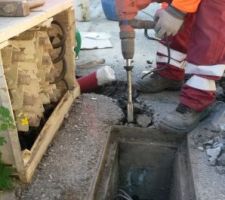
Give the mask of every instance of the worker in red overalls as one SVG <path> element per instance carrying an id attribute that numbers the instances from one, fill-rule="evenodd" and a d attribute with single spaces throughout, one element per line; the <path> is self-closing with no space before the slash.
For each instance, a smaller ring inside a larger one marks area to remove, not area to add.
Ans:
<path id="1" fill-rule="evenodd" d="M 196 127 L 200 121 L 208 115 L 211 106 L 214 102 L 216 98 L 216 86 L 215 81 L 220 79 L 224 73 L 225 65 L 225 0 L 173 0 L 169 7 L 158 11 L 155 16 L 156 23 L 155 30 L 158 37 L 163 39 L 158 48 L 156 61 L 157 65 L 157 70 L 149 76 L 137 82 L 137 89 L 143 92 L 152 93 L 164 90 L 176 90 L 181 88 L 180 103 L 175 110 L 168 114 L 165 118 L 161 120 L 160 127 L 163 131 L 170 132 L 187 133 Z M 184 73 L 189 75 L 189 80 L 183 85 Z M 168 45 L 170 50 L 168 51 Z"/>

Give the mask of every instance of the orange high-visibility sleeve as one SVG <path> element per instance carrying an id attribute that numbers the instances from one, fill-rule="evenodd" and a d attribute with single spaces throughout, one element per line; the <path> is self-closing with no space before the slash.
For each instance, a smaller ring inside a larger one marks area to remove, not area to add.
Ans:
<path id="1" fill-rule="evenodd" d="M 201 1 L 202 0 L 173 0 L 172 3 L 173 6 L 179 10 L 184 12 L 187 13 L 192 13 L 196 12 Z"/>

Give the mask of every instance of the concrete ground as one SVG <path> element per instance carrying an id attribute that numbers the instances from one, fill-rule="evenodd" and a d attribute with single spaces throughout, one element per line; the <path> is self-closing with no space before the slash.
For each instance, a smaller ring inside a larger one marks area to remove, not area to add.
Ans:
<path id="1" fill-rule="evenodd" d="M 16 195 L 16 199 L 23 200 L 37 199 L 48 200 L 84 200 L 91 185 L 96 171 L 98 162 L 111 126 L 114 124 L 119 124 L 124 117 L 122 112 L 118 106 L 109 98 L 102 96 L 91 94 L 89 95 L 82 95 L 80 99 L 74 103 L 68 118 L 65 122 L 41 163 L 31 184 L 26 186 L 17 188 Z M 118 23 L 106 20 L 101 5 L 100 0 L 92 0 L 90 3 L 91 22 L 77 22 L 77 28 L 81 31 L 108 32 L 111 36 L 111 41 L 114 48 L 81 51 L 78 62 L 83 60 L 88 61 L 98 58 L 104 58 L 107 64 L 115 70 L 117 81 L 126 81 L 126 73 L 123 67 L 124 61 L 121 55 Z M 134 59 L 134 65 L 133 82 L 142 75 L 142 71 L 146 69 L 146 61 L 149 60 L 153 61 L 156 49 L 156 43 L 148 40 L 144 37 L 143 30 L 137 31 L 136 44 L 136 51 Z M 161 94 L 152 96 L 147 96 L 143 95 L 143 99 L 148 104 L 151 102 L 152 109 L 155 110 L 155 118 L 157 119 L 162 108 L 166 111 L 174 107 L 177 100 L 177 93 L 168 93 L 168 95 Z M 141 13 L 140 16 L 145 19 L 147 14 Z"/>
<path id="2" fill-rule="evenodd" d="M 113 100 L 104 96 L 93 94 L 87 94 L 81 96 L 72 107 L 69 116 L 65 121 L 57 136 L 40 164 L 32 183 L 22 188 L 19 187 L 16 192 L 17 199 L 24 200 L 83 200 L 87 195 L 98 167 L 100 157 L 112 124 L 119 124 L 123 117 L 123 113 Z"/>
<path id="3" fill-rule="evenodd" d="M 101 5 L 100 0 L 91 0 L 90 3 L 91 22 L 77 22 L 77 30 L 82 31 L 105 32 L 111 34 L 111 41 L 113 45 L 113 48 L 106 49 L 90 50 L 85 50 L 81 51 L 78 62 L 82 62 L 83 60 L 90 61 L 88 60 L 100 59 L 102 58 L 106 60 L 106 65 L 111 66 L 114 70 L 116 74 L 116 79 L 119 81 L 126 81 L 126 72 L 123 67 L 125 63 L 121 53 L 119 34 L 119 29 L 118 22 L 112 21 L 107 20 L 102 9 Z M 143 30 L 136 30 L 135 53 L 134 59 L 133 80 L 133 84 L 143 75 L 142 71 L 150 71 L 149 65 L 145 62 L 148 60 L 154 62 L 156 53 L 157 46 L 157 42 L 145 38 Z M 166 92 L 162 94 L 146 95 L 142 94 L 141 97 L 147 104 L 151 104 L 155 114 L 155 119 L 157 122 L 160 116 L 163 116 L 174 108 L 178 102 L 178 97 L 179 93 L 175 92 Z M 152 16 L 156 6 L 158 6 L 155 3 L 153 6 L 149 6 L 144 10 L 140 12 L 137 17 L 140 19 L 145 19 L 152 20 Z M 150 34 L 153 34 L 153 31 L 150 31 Z"/>
<path id="4" fill-rule="evenodd" d="M 8 199 L 27 200 L 34 199 L 49 200 L 82 200 L 86 199 L 87 194 L 92 183 L 107 136 L 113 124 L 119 124 L 124 117 L 122 111 L 116 104 L 114 100 L 104 96 L 93 94 L 84 94 L 73 105 L 68 118 L 65 120 L 64 124 L 40 164 L 31 184 L 16 189 L 16 193 Z M 112 67 L 116 73 L 117 80 L 126 81 L 126 74 L 123 68 L 124 62 L 120 50 L 120 41 L 118 35 L 119 30 L 117 22 L 110 21 L 106 20 L 102 10 L 100 0 L 90 0 L 91 22 L 77 22 L 77 29 L 83 31 L 106 32 L 110 34 L 113 48 L 109 49 L 101 49 L 97 50 L 81 51 L 79 58 L 88 61 L 97 58 L 105 58 L 106 64 Z M 190 157 L 194 160 L 191 164 L 195 167 L 193 173 L 197 181 L 194 183 L 197 191 L 197 199 L 202 200 L 225 199 L 224 189 L 225 187 L 225 176 L 216 174 L 214 167 L 207 165 L 207 160 L 204 152 L 199 151 L 196 146 L 192 136 L 197 133 L 191 133 L 189 143 L 194 147 L 190 149 Z M 169 111 L 175 108 L 179 100 L 179 92 L 163 92 L 163 93 L 151 95 L 141 95 L 140 98 L 150 106 L 154 113 L 154 124 L 157 125 L 158 120 Z M 143 70 L 146 70 L 146 60 L 155 60 L 156 43 L 148 40 L 144 37 L 143 31 L 137 31 L 136 44 L 136 50 L 134 60 L 135 66 L 133 75 L 134 81 L 140 77 Z M 147 15 L 141 12 L 140 17 L 145 18 L 151 18 Z M 152 10 L 147 8 L 150 15 Z M 203 128 L 201 132 L 206 131 Z"/>

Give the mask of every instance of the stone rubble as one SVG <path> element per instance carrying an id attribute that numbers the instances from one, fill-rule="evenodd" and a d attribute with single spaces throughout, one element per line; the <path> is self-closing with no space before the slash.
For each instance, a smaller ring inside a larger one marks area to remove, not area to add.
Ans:
<path id="1" fill-rule="evenodd" d="M 152 117 L 149 116 L 145 114 L 138 114 L 136 118 L 136 121 L 139 126 L 143 128 L 146 128 L 150 126 L 152 122 Z"/>
<path id="2" fill-rule="evenodd" d="M 223 153 L 217 160 L 219 166 L 225 166 L 225 153 Z"/>
<path id="3" fill-rule="evenodd" d="M 216 102 L 213 109 L 214 111 L 210 115 L 206 121 L 206 123 L 208 123 L 207 129 L 211 131 L 216 133 L 223 132 L 225 129 L 225 125 L 224 121 L 225 117 L 225 103 L 223 102 L 217 101 L 219 102 Z"/>
<path id="4" fill-rule="evenodd" d="M 216 172 L 221 175 L 225 175 L 225 167 L 223 166 L 216 166 Z"/>
<path id="5" fill-rule="evenodd" d="M 215 147 L 217 148 L 212 148 L 206 149 L 206 153 L 208 157 L 208 162 L 209 160 L 210 165 L 215 166 L 218 158 L 221 152 L 221 147 Z"/>
<path id="6" fill-rule="evenodd" d="M 206 154 L 208 159 L 209 165 L 214 166 L 216 167 L 216 171 L 220 174 L 225 174 L 225 139 L 221 137 L 215 137 L 215 138 L 208 141 L 203 144 L 203 147 L 198 147 L 199 151 L 205 151 Z"/>

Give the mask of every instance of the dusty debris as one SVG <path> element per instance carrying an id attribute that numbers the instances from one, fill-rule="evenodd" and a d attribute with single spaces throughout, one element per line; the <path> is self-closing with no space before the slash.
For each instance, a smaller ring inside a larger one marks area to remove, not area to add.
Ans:
<path id="1" fill-rule="evenodd" d="M 225 132 L 223 131 L 218 131 L 220 132 L 209 130 L 209 128 L 208 127 L 212 125 L 212 123 L 216 122 L 216 118 L 217 120 L 219 116 L 214 113 L 210 119 L 210 122 L 208 119 L 204 122 L 201 125 L 196 131 L 196 134 L 193 134 L 192 137 L 195 143 L 196 149 L 197 147 L 199 151 L 204 152 L 207 156 L 208 164 L 215 167 L 215 171 L 220 174 L 222 174 L 223 168 L 219 167 L 221 166 L 225 167 L 225 138 L 224 136 Z M 218 116 L 215 118 L 213 117 Z"/>
<path id="2" fill-rule="evenodd" d="M 197 143 L 194 145 L 198 145 L 197 148 L 200 151 L 205 153 L 207 157 L 208 163 L 210 165 L 215 167 L 216 172 L 218 172 L 220 170 L 216 168 L 219 166 L 224 166 L 225 168 L 225 138 L 223 133 L 219 133 L 213 132 L 200 128 L 198 130 L 197 134 L 194 134 L 195 143 Z"/>
<path id="3" fill-rule="evenodd" d="M 136 118 L 136 120 L 137 124 L 141 127 L 146 128 L 151 125 L 152 121 L 152 117 L 149 116 L 145 114 L 138 114 Z"/>
<path id="4" fill-rule="evenodd" d="M 141 113 L 143 111 L 143 107 L 142 107 L 141 103 L 139 103 L 135 102 L 134 105 L 134 112 L 137 113 Z"/>
<path id="5" fill-rule="evenodd" d="M 213 166 L 217 166 L 222 164 L 219 164 L 219 159 L 221 160 L 220 163 L 223 162 L 225 167 L 225 159 L 224 161 L 225 157 L 224 158 L 223 153 L 225 149 L 225 141 L 221 136 L 217 136 L 210 140 L 209 140 L 203 144 L 203 152 L 205 148 L 205 151 L 208 157 L 209 164 Z"/>
<path id="6" fill-rule="evenodd" d="M 213 112 L 206 121 L 206 123 L 209 123 L 210 125 L 206 127 L 207 129 L 212 131 L 215 132 L 220 132 L 225 130 L 225 125 L 224 127 L 225 121 L 225 103 L 223 102 L 217 102 L 214 107 L 213 110 Z"/>
<path id="7" fill-rule="evenodd" d="M 225 175 L 225 166 L 216 166 L 216 172 L 221 175 Z"/>
<path id="8" fill-rule="evenodd" d="M 125 119 L 124 124 L 124 125 L 135 126 L 147 127 L 152 124 L 153 119 L 152 118 L 153 114 L 152 107 L 139 98 L 139 94 L 135 89 L 133 92 L 134 109 L 134 113 L 135 123 L 130 124 L 129 125 Z M 108 96 L 114 99 L 122 110 L 123 110 L 124 114 L 127 115 L 127 83 L 122 81 L 116 81 L 112 83 L 114 84 L 104 86 L 98 90 L 98 93 Z M 144 115 L 139 119 L 137 119 L 139 115 Z M 139 120 L 140 124 L 138 124 L 137 120 Z"/>
<path id="9" fill-rule="evenodd" d="M 77 200 L 84 200 L 89 188 L 92 183 L 92 179 L 96 171 L 98 162 L 112 124 L 118 124 L 124 117 L 122 110 L 118 107 L 113 99 L 105 96 L 94 94 L 83 94 L 80 98 L 72 107 L 68 118 L 63 125 L 48 151 L 45 157 L 42 161 L 37 172 L 36 176 L 31 184 L 18 193 L 18 199 L 23 200 L 40 200 L 66 200 L 70 199 Z M 92 99 L 94 98 L 98 101 Z"/>
<path id="10" fill-rule="evenodd" d="M 213 166 L 225 166 L 225 139 L 220 135 L 221 136 L 217 136 L 210 140 L 206 141 L 203 145 L 198 147 L 199 150 L 204 152 L 205 150 L 207 157 L 208 155 L 208 160 L 210 165 Z"/>
<path id="11" fill-rule="evenodd" d="M 218 158 L 217 162 L 218 160 L 218 165 L 221 166 L 225 166 L 225 153 L 221 153 L 223 154 Z"/>
<path id="12" fill-rule="evenodd" d="M 213 139 L 210 140 L 204 143 L 205 146 L 211 145 L 209 146 L 213 145 L 214 141 Z"/>
<path id="13" fill-rule="evenodd" d="M 216 162 L 221 152 L 221 147 L 218 147 L 214 148 L 208 149 L 207 148 L 206 153 L 208 156 L 209 157 L 208 160 L 210 164 L 210 165 L 215 166 L 216 164 Z"/>
<path id="14" fill-rule="evenodd" d="M 224 126 L 225 122 L 225 103 L 223 102 L 217 102 L 214 107 L 212 112 L 208 118 L 202 122 L 200 126 L 198 128 L 198 132 L 192 136 L 197 146 L 204 146 L 204 148 L 207 148 L 209 145 L 209 148 L 215 148 L 217 144 L 220 144 L 221 145 L 225 143 L 224 139 L 225 137 L 225 130 Z"/>
<path id="15" fill-rule="evenodd" d="M 5 192 L 4 193 L 0 191 L 0 200 L 16 200 L 16 197 L 14 193 L 9 191 Z"/>
<path id="16" fill-rule="evenodd" d="M 204 152 L 204 147 L 200 146 L 199 145 L 198 150 Z"/>

